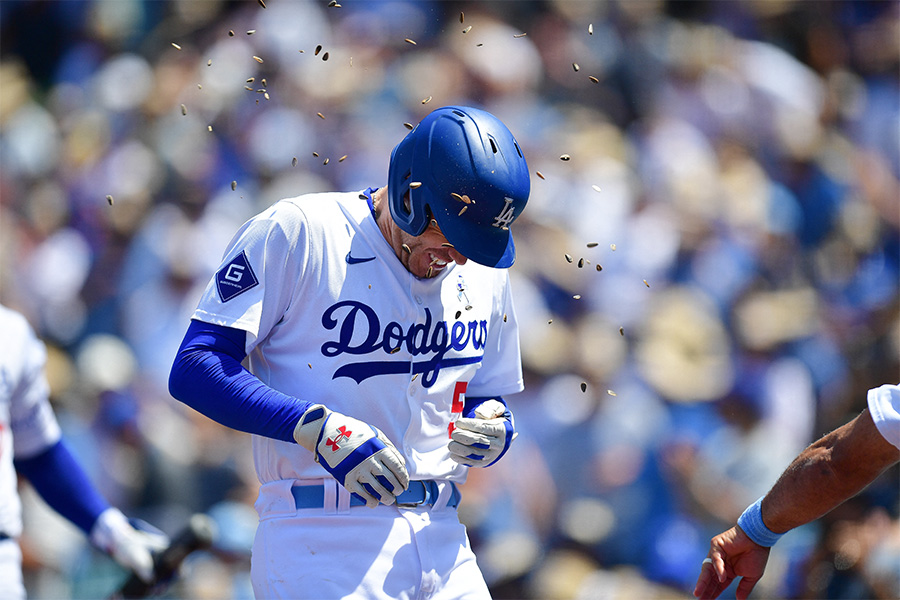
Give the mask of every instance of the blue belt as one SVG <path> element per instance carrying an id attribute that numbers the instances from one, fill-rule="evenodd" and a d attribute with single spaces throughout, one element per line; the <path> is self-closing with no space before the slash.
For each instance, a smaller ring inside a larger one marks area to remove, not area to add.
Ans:
<path id="1" fill-rule="evenodd" d="M 396 500 L 396 505 L 400 507 L 412 507 L 422 505 L 434 505 L 439 495 L 439 488 L 436 481 L 430 480 L 415 480 L 410 482 L 408 489 L 400 494 Z M 297 509 L 308 508 L 324 508 L 324 485 L 292 486 L 291 490 Z M 458 506 L 462 495 L 454 482 L 449 482 L 452 489 L 447 506 L 454 508 Z M 357 494 L 350 494 L 350 506 L 362 506 L 367 503 Z"/>
<path id="2" fill-rule="evenodd" d="M 0 532 L 0 541 L 3 541 L 11 539 L 11 536 L 3 532 Z"/>

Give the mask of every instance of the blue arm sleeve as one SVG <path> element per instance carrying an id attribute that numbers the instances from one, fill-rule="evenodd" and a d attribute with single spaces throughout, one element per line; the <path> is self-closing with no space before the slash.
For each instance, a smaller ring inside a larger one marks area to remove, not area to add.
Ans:
<path id="1" fill-rule="evenodd" d="M 294 443 L 293 430 L 302 415 L 312 404 L 282 393 L 266 385 L 242 366 L 241 362 L 246 357 L 245 346 L 246 331 L 192 320 L 175 360 L 169 378 L 169 390 L 172 396 L 206 416 L 229 428 Z"/>
<path id="2" fill-rule="evenodd" d="M 89 535 L 97 518 L 105 509 L 109 508 L 109 504 L 89 480 L 84 470 L 71 454 L 62 439 L 44 452 L 33 457 L 14 461 L 15 467 L 32 485 L 45 502 L 54 510 Z"/>

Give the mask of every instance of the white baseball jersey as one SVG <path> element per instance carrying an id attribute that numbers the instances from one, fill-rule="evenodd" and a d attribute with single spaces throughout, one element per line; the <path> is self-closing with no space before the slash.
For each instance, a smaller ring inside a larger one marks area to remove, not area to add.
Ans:
<path id="1" fill-rule="evenodd" d="M 24 316 L 0 304 L 0 338 L 4 341 L 0 345 L 0 532 L 13 537 L 20 535 L 22 530 L 21 506 L 17 491 L 17 480 L 13 462 L 14 457 L 27 458 L 38 454 L 56 443 L 62 435 L 48 399 L 49 388 L 44 372 L 46 353 L 43 343 L 39 341 Z"/>
<path id="2" fill-rule="evenodd" d="M 868 391 L 867 402 L 870 413 L 879 431 L 888 442 L 900 448 L 900 385 L 886 384 Z"/>
<path id="3" fill-rule="evenodd" d="M 507 395 L 523 390 L 519 341 L 507 270 L 487 268 L 472 262 L 450 265 L 434 279 L 418 279 L 405 269 L 380 231 L 367 201 L 358 192 L 310 194 L 280 201 L 245 224 L 230 243 L 221 268 L 208 285 L 193 318 L 246 331 L 250 370 L 270 387 L 303 400 L 315 402 L 380 428 L 403 454 L 411 479 L 445 479 L 464 482 L 467 468 L 451 460 L 447 448 L 451 423 L 460 415 L 465 397 Z M 256 469 L 261 482 L 329 477 L 308 451 L 295 444 L 254 435 L 253 442 Z"/>

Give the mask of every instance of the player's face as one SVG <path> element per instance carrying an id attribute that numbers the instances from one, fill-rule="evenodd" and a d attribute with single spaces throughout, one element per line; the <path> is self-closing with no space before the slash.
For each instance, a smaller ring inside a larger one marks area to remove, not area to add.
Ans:
<path id="1" fill-rule="evenodd" d="M 451 263 L 463 264 L 467 263 L 467 258 L 454 249 L 449 243 L 434 220 L 430 224 L 423 233 L 418 236 L 412 236 L 400 230 L 402 243 L 406 245 L 408 252 L 401 244 L 401 249 L 398 255 L 403 265 L 415 276 L 421 278 L 432 278 L 437 276 Z"/>

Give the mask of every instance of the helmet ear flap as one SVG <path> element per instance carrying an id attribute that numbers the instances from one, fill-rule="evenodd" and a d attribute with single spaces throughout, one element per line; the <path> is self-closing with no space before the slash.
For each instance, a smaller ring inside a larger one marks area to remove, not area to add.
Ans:
<path id="1" fill-rule="evenodd" d="M 414 136 L 409 136 L 393 149 L 390 163 L 388 181 L 388 202 L 391 215 L 396 224 L 404 231 L 414 236 L 418 236 L 426 229 L 428 222 L 428 211 L 425 199 L 412 199 L 413 191 L 410 186 L 412 175 L 412 157 L 415 140 Z M 414 192 L 421 195 L 427 194 L 422 187 Z"/>

